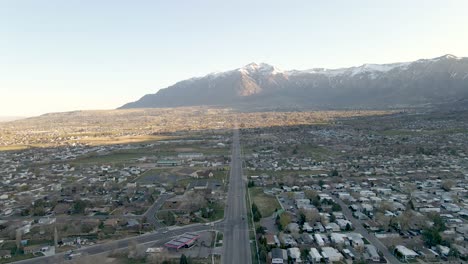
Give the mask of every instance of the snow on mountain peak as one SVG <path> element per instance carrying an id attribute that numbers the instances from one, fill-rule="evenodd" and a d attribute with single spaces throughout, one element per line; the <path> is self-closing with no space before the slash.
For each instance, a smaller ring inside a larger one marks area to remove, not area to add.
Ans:
<path id="1" fill-rule="evenodd" d="M 238 71 L 247 74 L 258 73 L 269 74 L 273 74 L 284 73 L 281 70 L 271 65 L 264 63 L 262 63 L 258 64 L 253 62 L 253 63 L 248 64 L 243 67 L 238 69 Z"/>

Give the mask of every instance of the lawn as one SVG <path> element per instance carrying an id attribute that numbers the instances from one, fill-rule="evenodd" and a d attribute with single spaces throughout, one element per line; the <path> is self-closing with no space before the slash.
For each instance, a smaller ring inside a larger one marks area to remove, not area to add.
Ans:
<path id="1" fill-rule="evenodd" d="M 210 221 L 214 221 L 223 219 L 224 215 L 224 204 L 218 203 L 213 203 L 208 207 L 214 210 L 214 212 L 209 219 Z"/>
<path id="2" fill-rule="evenodd" d="M 249 188 L 249 190 L 251 197 L 252 201 L 256 204 L 259 209 L 261 214 L 262 214 L 262 217 L 266 217 L 270 216 L 274 213 L 276 209 L 280 209 L 281 207 L 277 200 L 275 196 L 271 195 L 268 195 L 264 193 L 262 188 L 255 187 L 253 188 Z"/>
<path id="3" fill-rule="evenodd" d="M 0 259 L 0 263 L 2 264 L 5 263 L 9 263 L 23 260 L 30 259 L 36 257 L 32 254 L 24 254 L 20 255 L 12 256 L 11 258 L 7 259 Z"/>

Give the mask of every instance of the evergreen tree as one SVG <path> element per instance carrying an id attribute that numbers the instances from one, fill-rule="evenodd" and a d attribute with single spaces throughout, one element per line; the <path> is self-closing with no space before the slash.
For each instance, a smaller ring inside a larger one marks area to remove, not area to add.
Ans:
<path id="1" fill-rule="evenodd" d="M 183 254 L 182 253 L 180 260 L 180 262 L 178 263 L 183 264 L 188 264 L 189 263 L 187 257 Z"/>

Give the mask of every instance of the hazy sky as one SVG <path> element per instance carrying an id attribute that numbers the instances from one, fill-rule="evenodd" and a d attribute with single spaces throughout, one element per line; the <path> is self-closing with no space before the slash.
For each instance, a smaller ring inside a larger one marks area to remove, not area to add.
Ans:
<path id="1" fill-rule="evenodd" d="M 382 63 L 404 61 L 435 57 L 449 53 L 459 56 L 468 56 L 468 1 L 433 0 L 343 1 L 306 0 L 300 1 L 249 0 L 241 1 L 176 1 L 139 0 L 135 1 L 101 0 L 0 0 L 0 116 L 35 115 L 44 113 L 82 109 L 105 109 L 114 108 L 187 78 L 240 67 L 251 62 L 266 62 L 283 69 L 305 69 L 317 67 L 340 67 L 360 65 L 364 63 Z"/>

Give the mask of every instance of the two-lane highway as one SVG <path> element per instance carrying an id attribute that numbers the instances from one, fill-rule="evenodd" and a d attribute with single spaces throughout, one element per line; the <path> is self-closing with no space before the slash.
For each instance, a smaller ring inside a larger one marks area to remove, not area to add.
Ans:
<path id="1" fill-rule="evenodd" d="M 251 252 L 248 228 L 248 223 L 246 199 L 246 183 L 243 178 L 242 171 L 242 165 L 240 149 L 239 131 L 236 124 L 233 135 L 232 152 L 230 177 L 227 201 L 225 212 L 225 217 L 223 243 L 224 248 L 223 249 L 222 262 L 225 264 L 247 264 L 251 263 Z"/>

